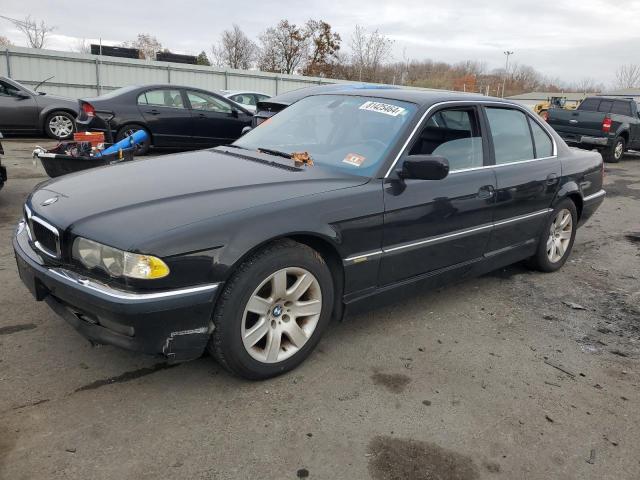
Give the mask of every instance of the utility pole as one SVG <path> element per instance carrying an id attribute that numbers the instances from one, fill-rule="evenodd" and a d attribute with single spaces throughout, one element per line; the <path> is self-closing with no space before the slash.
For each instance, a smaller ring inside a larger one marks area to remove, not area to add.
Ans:
<path id="1" fill-rule="evenodd" d="M 508 74 L 508 70 L 509 60 L 510 55 L 514 54 L 514 52 L 512 51 L 506 51 L 502 52 L 506 55 L 505 76 L 504 74 L 502 89 L 502 98 L 504 98 L 505 91 L 506 79 Z"/>

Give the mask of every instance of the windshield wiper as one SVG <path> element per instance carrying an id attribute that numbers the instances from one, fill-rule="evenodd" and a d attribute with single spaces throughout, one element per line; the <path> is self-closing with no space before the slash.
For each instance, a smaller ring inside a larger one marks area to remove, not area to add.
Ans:
<path id="1" fill-rule="evenodd" d="M 225 144 L 220 146 L 223 146 L 221 147 L 233 148 L 246 150 L 250 150 L 248 148 L 232 144 Z"/>
<path id="2" fill-rule="evenodd" d="M 259 152 L 271 155 L 283 157 L 288 159 L 292 159 L 292 154 L 285 152 L 277 150 L 259 147 L 257 149 Z"/>

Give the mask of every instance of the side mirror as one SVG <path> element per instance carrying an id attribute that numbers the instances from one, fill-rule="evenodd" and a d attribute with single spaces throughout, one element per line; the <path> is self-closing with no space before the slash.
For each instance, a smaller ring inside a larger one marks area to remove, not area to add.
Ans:
<path id="1" fill-rule="evenodd" d="M 445 179 L 449 172 L 449 162 L 445 157 L 434 155 L 415 155 L 407 157 L 404 161 L 402 169 L 398 173 L 401 179 L 437 180 Z"/>
<path id="2" fill-rule="evenodd" d="M 19 99 L 26 99 L 30 98 L 30 95 L 24 92 L 20 91 L 16 91 L 15 94 L 15 96 Z"/>
<path id="3" fill-rule="evenodd" d="M 248 126 L 244 126 L 241 132 L 241 136 L 247 133 L 252 130 L 252 127 Z"/>

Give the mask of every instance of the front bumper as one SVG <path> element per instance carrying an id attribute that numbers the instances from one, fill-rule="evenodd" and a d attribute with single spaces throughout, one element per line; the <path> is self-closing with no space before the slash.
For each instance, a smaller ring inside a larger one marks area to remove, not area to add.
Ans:
<path id="1" fill-rule="evenodd" d="M 23 282 L 38 301 L 44 300 L 52 309 L 92 342 L 113 345 L 130 350 L 151 354 L 161 354 L 173 361 L 186 361 L 201 356 L 206 346 L 212 327 L 211 319 L 216 297 L 220 284 L 212 284 L 159 292 L 131 292 L 117 289 L 82 276 L 70 270 L 48 267 L 29 243 L 26 230 L 19 227 L 13 239 L 13 245 L 19 273 Z"/>

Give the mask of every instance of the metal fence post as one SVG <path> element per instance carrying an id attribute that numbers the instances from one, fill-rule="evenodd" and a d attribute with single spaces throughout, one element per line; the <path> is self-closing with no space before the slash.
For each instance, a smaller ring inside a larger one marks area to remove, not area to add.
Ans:
<path id="1" fill-rule="evenodd" d="M 96 87 L 97 95 L 100 96 L 101 94 L 101 87 L 100 72 L 100 68 L 99 59 L 97 56 L 95 60 L 96 72 Z"/>
<path id="2" fill-rule="evenodd" d="M 275 95 L 278 95 L 279 93 L 279 78 L 277 75 L 275 78 Z"/>
<path id="3" fill-rule="evenodd" d="M 8 47 L 5 50 L 6 59 L 7 77 L 10 78 L 11 78 L 11 72 L 10 57 L 10 53 Z"/>
<path id="4" fill-rule="evenodd" d="M 225 81 L 224 85 L 225 85 L 224 89 L 227 90 L 229 89 L 229 81 L 228 77 L 229 77 L 227 68 L 224 72 Z"/>
<path id="5" fill-rule="evenodd" d="M 167 65 L 167 76 L 168 82 L 170 85 L 171 81 L 171 69 L 170 65 Z"/>

